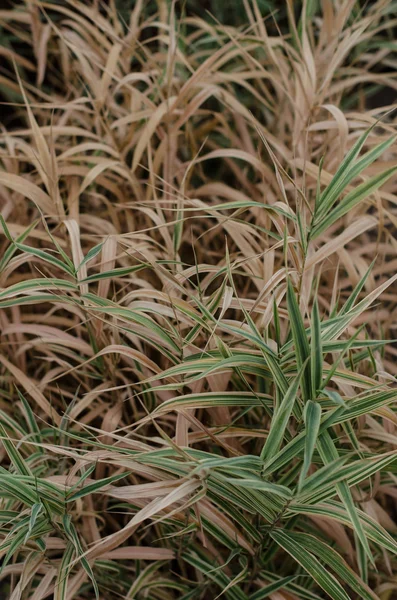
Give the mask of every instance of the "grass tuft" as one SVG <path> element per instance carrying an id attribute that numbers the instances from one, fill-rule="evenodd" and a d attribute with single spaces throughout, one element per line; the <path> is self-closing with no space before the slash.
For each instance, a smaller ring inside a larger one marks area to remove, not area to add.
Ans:
<path id="1" fill-rule="evenodd" d="M 15 600 L 173 599 L 282 600 L 391 600 L 396 596 L 397 530 L 395 503 L 397 492 L 396 281 L 397 167 L 395 2 L 242 0 L 234 3 L 182 1 L 10 0 L 0 12 L 0 99 L 3 113 L 0 134 L 0 597 Z"/>

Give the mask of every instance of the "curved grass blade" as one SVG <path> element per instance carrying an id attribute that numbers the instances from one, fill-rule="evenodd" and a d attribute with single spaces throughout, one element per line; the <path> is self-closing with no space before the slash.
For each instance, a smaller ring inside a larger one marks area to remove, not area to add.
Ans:
<path id="1" fill-rule="evenodd" d="M 307 362 L 310 356 L 310 350 L 306 332 L 302 317 L 292 284 L 289 278 L 287 286 L 287 301 L 292 335 L 295 347 L 297 364 L 299 369 L 302 369 L 302 366 L 307 364 Z M 309 400 L 311 396 L 311 377 L 309 364 L 307 366 L 307 371 L 303 374 L 302 385 L 302 393 L 305 401 Z"/>
<path id="2" fill-rule="evenodd" d="M 278 409 L 271 422 L 269 433 L 261 453 L 261 457 L 264 462 L 264 468 L 266 468 L 266 463 L 276 455 L 285 436 L 285 431 L 295 403 L 298 391 L 307 362 L 307 359 L 292 382 L 287 392 L 282 400 Z"/>
<path id="3" fill-rule="evenodd" d="M 272 539 L 281 547 L 296 561 L 300 564 L 327 594 L 334 600 L 350 600 L 344 589 L 334 576 L 325 569 L 315 556 L 296 540 L 289 532 L 276 529 L 269 533 Z"/>
<path id="4" fill-rule="evenodd" d="M 303 415 L 304 419 L 306 435 L 305 436 L 305 447 L 303 464 L 299 479 L 298 490 L 300 490 L 311 464 L 312 458 L 316 443 L 319 431 L 321 418 L 321 405 L 310 400 L 306 403 Z"/>
<path id="5" fill-rule="evenodd" d="M 301 544 L 306 547 L 321 560 L 325 562 L 338 576 L 345 583 L 364 600 L 379 600 L 378 596 L 371 590 L 349 566 L 339 553 L 328 545 L 312 535 L 304 533 L 295 533 L 289 532 L 289 535 L 297 540 Z"/>

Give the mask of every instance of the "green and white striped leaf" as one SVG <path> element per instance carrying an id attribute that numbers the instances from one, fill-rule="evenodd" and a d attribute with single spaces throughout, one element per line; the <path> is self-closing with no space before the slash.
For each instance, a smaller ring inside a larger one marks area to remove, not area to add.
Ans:
<path id="1" fill-rule="evenodd" d="M 300 564 L 326 593 L 334 600 L 351 600 L 339 582 L 318 560 L 312 553 L 308 551 L 306 547 L 297 542 L 296 538 L 292 536 L 286 531 L 279 529 L 275 529 L 270 534 L 273 540 L 289 554 L 296 561 Z"/>

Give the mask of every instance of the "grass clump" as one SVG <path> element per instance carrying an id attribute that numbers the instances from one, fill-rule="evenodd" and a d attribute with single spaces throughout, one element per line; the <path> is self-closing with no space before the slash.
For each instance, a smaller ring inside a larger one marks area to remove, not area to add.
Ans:
<path id="1" fill-rule="evenodd" d="M 0 138 L 1 251 L 0 262 L 0 426 L 1 448 L 0 487 L 0 594 L 7 599 L 212 599 L 221 596 L 231 600 L 393 599 L 396 593 L 396 364 L 396 162 L 394 2 L 305 2 L 301 4 L 245 1 L 227 16 L 219 7 L 212 16 L 190 2 L 113 2 L 10 2 L 0 13 L 2 67 L 0 85 L 4 114 Z"/>

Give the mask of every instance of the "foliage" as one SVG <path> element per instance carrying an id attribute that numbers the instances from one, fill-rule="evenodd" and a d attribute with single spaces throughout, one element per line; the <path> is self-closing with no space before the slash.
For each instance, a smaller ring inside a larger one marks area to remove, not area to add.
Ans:
<path id="1" fill-rule="evenodd" d="M 2 69 L 0 87 L 5 109 L 0 141 L 1 254 L 0 259 L 0 453 L 0 519 L 1 591 L 8 599 L 155 599 L 304 600 L 357 598 L 391 600 L 396 589 L 397 528 L 395 510 L 397 464 L 395 359 L 396 285 L 396 118 L 390 103 L 373 107 L 373 92 L 396 90 L 394 1 L 359 3 L 352 0 L 296 3 L 242 2 L 234 15 L 218 3 L 210 15 L 190 2 L 99 2 L 27 0 L 0 11 Z"/>

